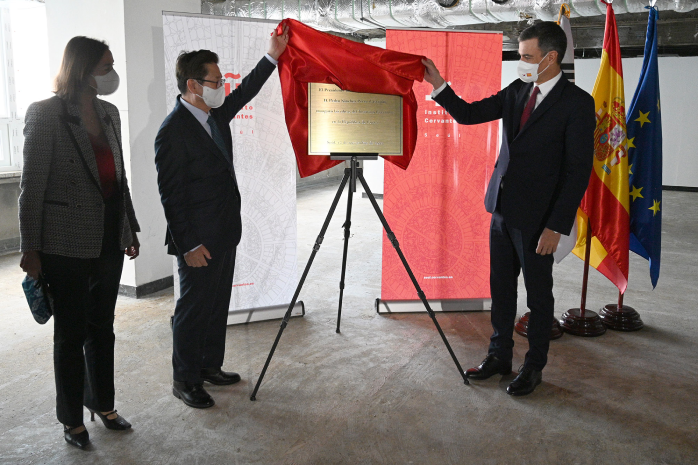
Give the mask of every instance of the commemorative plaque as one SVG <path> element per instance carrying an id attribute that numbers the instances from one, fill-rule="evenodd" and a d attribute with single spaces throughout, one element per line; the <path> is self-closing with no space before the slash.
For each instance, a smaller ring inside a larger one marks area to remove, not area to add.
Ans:
<path id="1" fill-rule="evenodd" d="M 403 156 L 402 118 L 403 114 L 402 97 L 393 95 L 351 92 L 343 90 L 333 84 L 309 83 L 308 88 L 309 95 L 308 120 L 309 135 L 308 140 L 308 155 L 328 155 L 332 153 L 377 153 L 381 155 Z"/>

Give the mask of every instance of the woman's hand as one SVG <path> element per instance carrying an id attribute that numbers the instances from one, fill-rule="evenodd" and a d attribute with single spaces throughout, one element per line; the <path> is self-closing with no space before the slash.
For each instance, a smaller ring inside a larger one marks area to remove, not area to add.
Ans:
<path id="1" fill-rule="evenodd" d="M 139 242 L 137 236 L 134 231 L 132 234 L 132 242 L 130 246 L 124 250 L 125 254 L 130 257 L 130 260 L 133 260 L 139 256 L 140 243 Z"/>
<path id="2" fill-rule="evenodd" d="M 40 257 L 38 251 L 28 251 L 23 253 L 20 262 L 20 266 L 25 273 L 34 279 L 38 279 L 41 272 L 41 262 Z"/>

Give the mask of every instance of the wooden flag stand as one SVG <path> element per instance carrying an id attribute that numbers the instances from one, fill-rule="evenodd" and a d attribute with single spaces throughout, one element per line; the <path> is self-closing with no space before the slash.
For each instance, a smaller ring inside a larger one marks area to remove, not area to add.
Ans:
<path id="1" fill-rule="evenodd" d="M 638 312 L 632 307 L 623 304 L 623 300 L 624 294 L 619 292 L 618 304 L 609 304 L 604 306 L 599 313 L 601 320 L 606 327 L 613 330 L 624 331 L 636 331 L 643 328 L 644 324 Z"/>
<path id="2" fill-rule="evenodd" d="M 526 312 L 518 321 L 515 326 L 515 331 L 520 335 L 527 338 L 528 329 L 528 325 L 530 316 L 530 312 Z M 560 325 L 557 319 L 553 318 L 550 339 L 551 340 L 559 339 L 564 334 Z"/>
<path id="3" fill-rule="evenodd" d="M 576 336 L 593 337 L 602 335 L 606 332 L 606 328 L 603 323 L 599 315 L 595 312 L 586 309 L 586 300 L 591 249 L 592 231 L 590 221 L 587 221 L 587 226 L 584 267 L 581 303 L 580 308 L 573 308 L 564 313 L 559 323 L 564 331 Z"/>

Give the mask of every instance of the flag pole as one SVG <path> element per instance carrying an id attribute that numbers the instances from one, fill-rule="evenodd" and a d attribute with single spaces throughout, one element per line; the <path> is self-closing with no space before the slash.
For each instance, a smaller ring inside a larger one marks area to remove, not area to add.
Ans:
<path id="1" fill-rule="evenodd" d="M 636 331 L 643 328 L 644 324 L 638 312 L 632 307 L 623 304 L 625 294 L 619 291 L 618 304 L 610 304 L 606 305 L 599 311 L 599 315 L 604 325 L 609 329 L 621 331 Z"/>
<path id="2" fill-rule="evenodd" d="M 556 22 L 559 26 L 561 24 L 561 20 L 563 13 L 569 19 L 571 15 L 571 11 L 569 7 L 566 3 L 562 3 L 559 10 L 558 18 Z"/>
<path id="3" fill-rule="evenodd" d="M 590 259 L 591 245 L 592 235 L 591 222 L 587 219 L 587 226 L 585 248 L 585 253 L 583 277 L 582 292 L 580 308 L 580 317 L 583 318 L 585 317 L 586 307 L 586 302 L 588 283 L 588 278 L 590 263 Z"/>
<path id="4" fill-rule="evenodd" d="M 587 216 L 587 222 L 585 246 L 585 253 L 581 303 L 579 308 L 573 308 L 564 313 L 559 323 L 563 330 L 568 333 L 573 335 L 587 337 L 593 337 L 602 335 L 607 331 L 601 319 L 597 313 L 586 309 L 586 301 L 588 285 L 588 278 L 590 262 L 592 234 L 591 222 Z"/>

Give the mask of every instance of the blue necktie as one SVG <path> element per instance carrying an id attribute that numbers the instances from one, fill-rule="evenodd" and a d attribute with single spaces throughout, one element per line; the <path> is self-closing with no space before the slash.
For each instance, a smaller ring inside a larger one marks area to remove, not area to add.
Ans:
<path id="1" fill-rule="evenodd" d="M 212 138 L 215 143 L 224 155 L 227 160 L 232 164 L 231 156 L 226 147 L 224 139 L 213 117 L 209 115 L 207 122 L 210 126 Z"/>

